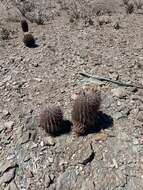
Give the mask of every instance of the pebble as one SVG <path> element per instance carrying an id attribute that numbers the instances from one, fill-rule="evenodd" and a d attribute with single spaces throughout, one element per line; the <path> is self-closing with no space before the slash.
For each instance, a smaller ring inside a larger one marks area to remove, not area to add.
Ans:
<path id="1" fill-rule="evenodd" d="M 44 137 L 43 140 L 44 145 L 50 146 L 54 146 L 55 144 L 55 142 L 53 138 L 51 137 Z"/>
<path id="2" fill-rule="evenodd" d="M 54 160 L 53 157 L 48 157 L 49 162 L 52 163 L 53 163 Z"/>
<path id="3" fill-rule="evenodd" d="M 42 79 L 40 78 L 35 78 L 33 79 L 39 82 L 42 82 Z"/>
<path id="4" fill-rule="evenodd" d="M 119 30 L 117 29 L 121 29 L 120 28 L 119 22 L 115 22 L 117 23 L 114 23 L 113 27 L 115 28 L 113 29 Z"/>
<path id="5" fill-rule="evenodd" d="M 108 136 L 108 134 L 104 133 L 98 133 L 100 134 L 96 134 L 94 138 L 95 141 L 103 141 L 107 140 Z"/>
<path id="6" fill-rule="evenodd" d="M 31 64 L 35 67 L 38 67 L 39 65 L 39 64 L 34 62 L 34 63 Z"/>
<path id="7" fill-rule="evenodd" d="M 138 145 L 139 143 L 138 139 L 134 138 L 136 139 L 133 139 L 133 143 L 134 145 Z"/>
<path id="8" fill-rule="evenodd" d="M 6 116 L 10 115 L 10 112 L 7 110 L 3 110 L 2 114 L 4 115 L 2 116 Z"/>
<path id="9" fill-rule="evenodd" d="M 44 141 L 41 141 L 40 144 L 42 148 L 44 145 Z"/>

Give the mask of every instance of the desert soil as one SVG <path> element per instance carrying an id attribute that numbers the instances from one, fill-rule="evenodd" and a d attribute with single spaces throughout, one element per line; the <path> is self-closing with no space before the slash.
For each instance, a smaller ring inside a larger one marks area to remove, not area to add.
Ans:
<path id="1" fill-rule="evenodd" d="M 8 1 L 4 0 L 0 2 L 0 190 L 71 190 L 143 190 L 143 89 L 136 87 L 129 87 L 121 86 L 109 82 L 90 79 L 85 78 L 79 75 L 79 72 L 84 72 L 92 75 L 96 75 L 131 84 L 143 86 L 143 7 L 139 8 L 134 4 L 134 9 L 131 14 L 127 14 L 126 7 L 122 0 L 98 0 L 86 1 L 88 0 L 62 1 L 55 0 L 49 1 L 42 1 L 40 5 L 39 0 L 19 1 L 15 4 L 14 1 Z M 60 104 L 64 111 L 64 118 L 71 121 L 71 114 L 72 104 L 71 95 L 82 86 L 87 83 L 95 84 L 101 88 L 102 100 L 101 110 L 103 114 L 101 120 L 101 131 L 82 137 L 77 137 L 72 131 L 68 133 L 55 137 L 51 137 L 38 127 L 37 116 L 41 107 L 51 104 Z M 20 25 L 20 18 L 21 14 L 19 8 L 30 5 L 26 10 L 25 15 L 29 23 L 29 27 L 36 39 L 37 47 L 33 48 L 25 47 L 22 41 L 23 35 Z M 44 23 L 38 24 L 31 20 L 36 20 L 40 11 L 40 16 Z M 78 15 L 77 19 L 74 15 Z M 119 28 L 115 27 L 119 24 Z"/>

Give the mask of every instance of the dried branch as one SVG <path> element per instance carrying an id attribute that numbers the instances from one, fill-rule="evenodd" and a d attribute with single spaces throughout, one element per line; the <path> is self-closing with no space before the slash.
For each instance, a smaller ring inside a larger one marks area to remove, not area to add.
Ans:
<path id="1" fill-rule="evenodd" d="M 83 76 L 83 77 L 96 79 L 97 80 L 109 82 L 122 86 L 130 87 L 134 87 L 138 88 L 143 89 L 143 86 L 142 85 L 128 84 L 124 82 L 112 80 L 112 79 L 107 78 L 94 75 L 94 76 L 84 73 L 80 72 L 79 74 Z"/>

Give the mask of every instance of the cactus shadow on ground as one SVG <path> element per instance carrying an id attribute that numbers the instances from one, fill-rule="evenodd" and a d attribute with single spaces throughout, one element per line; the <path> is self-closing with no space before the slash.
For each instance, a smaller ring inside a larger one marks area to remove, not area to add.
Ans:
<path id="1" fill-rule="evenodd" d="M 90 127 L 88 131 L 87 130 L 87 134 L 96 133 L 100 132 L 102 130 L 110 128 L 113 126 L 113 118 L 110 116 L 100 111 L 97 116 L 95 126 Z"/>
<path id="2" fill-rule="evenodd" d="M 61 130 L 53 134 L 50 135 L 54 137 L 58 136 L 69 133 L 71 131 L 72 123 L 71 121 L 67 120 L 63 120 L 61 124 L 62 125 Z"/>
<path id="3" fill-rule="evenodd" d="M 36 48 L 40 46 L 37 44 L 33 44 L 31 45 L 25 45 L 26 47 L 31 48 Z"/>

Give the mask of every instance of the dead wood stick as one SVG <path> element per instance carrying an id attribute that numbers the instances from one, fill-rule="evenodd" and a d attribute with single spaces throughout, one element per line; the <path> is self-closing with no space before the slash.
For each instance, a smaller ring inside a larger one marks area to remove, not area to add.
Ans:
<path id="1" fill-rule="evenodd" d="M 94 76 L 84 73 L 80 72 L 79 74 L 83 76 L 83 77 L 96 79 L 97 80 L 109 82 L 122 86 L 130 87 L 134 87 L 143 89 L 143 86 L 139 85 L 141 86 L 133 84 L 128 84 L 124 82 L 112 80 L 113 79 L 98 76 L 94 75 Z"/>

